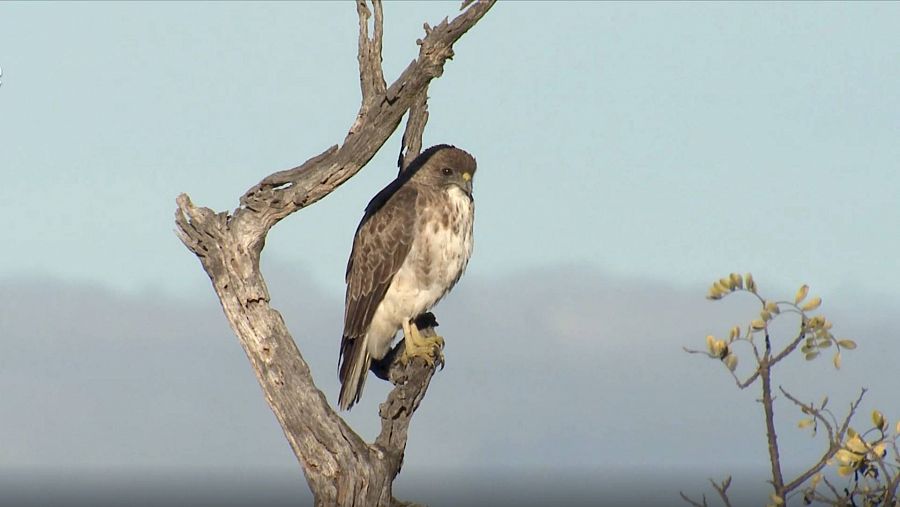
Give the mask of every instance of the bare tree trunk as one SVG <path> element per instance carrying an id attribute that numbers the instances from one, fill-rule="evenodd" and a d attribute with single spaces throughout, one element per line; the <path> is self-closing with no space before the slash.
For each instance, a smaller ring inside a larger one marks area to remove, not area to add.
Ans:
<path id="1" fill-rule="evenodd" d="M 308 367 L 278 311 L 270 307 L 270 297 L 258 264 L 268 231 L 283 218 L 321 199 L 355 174 L 372 158 L 398 126 L 405 112 L 411 111 L 399 160 L 402 168 L 420 152 L 427 111 L 427 88 L 432 79 L 441 76 L 445 62 L 453 56 L 452 45 L 490 9 L 496 0 L 466 1 L 461 14 L 432 28 L 425 24 L 426 37 L 416 42 L 421 46 L 417 57 L 388 88 L 381 65 L 383 19 L 381 0 L 373 0 L 374 20 L 372 37 L 368 32 L 372 13 L 366 0 L 356 1 L 359 22 L 359 70 L 362 93 L 361 108 L 341 147 L 333 146 L 299 166 L 267 176 L 240 198 L 240 206 L 229 214 L 194 205 L 185 193 L 178 196 L 175 217 L 179 238 L 197 256 L 209 276 L 229 322 L 241 342 L 265 396 L 300 463 L 318 506 L 334 505 L 381 506 L 403 505 L 392 496 L 392 482 L 400 470 L 407 439 L 408 425 L 426 391 L 434 370 L 419 359 L 405 367 L 392 362 L 387 375 L 395 387 L 380 408 L 382 431 L 374 443 L 365 443 L 330 406 L 322 392 L 316 387 Z"/>

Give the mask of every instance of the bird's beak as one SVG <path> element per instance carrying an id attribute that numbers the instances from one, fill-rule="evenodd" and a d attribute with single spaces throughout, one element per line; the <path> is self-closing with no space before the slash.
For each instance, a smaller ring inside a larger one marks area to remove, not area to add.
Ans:
<path id="1" fill-rule="evenodd" d="M 471 195 L 473 190 L 472 179 L 472 174 L 469 172 L 463 172 L 462 177 L 465 183 L 464 189 L 467 194 Z"/>

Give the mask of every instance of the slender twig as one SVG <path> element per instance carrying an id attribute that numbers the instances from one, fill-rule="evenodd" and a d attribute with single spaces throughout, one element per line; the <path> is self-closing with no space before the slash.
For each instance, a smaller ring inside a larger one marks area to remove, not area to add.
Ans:
<path id="1" fill-rule="evenodd" d="M 888 482 L 884 484 L 885 490 L 885 496 L 887 496 L 891 490 L 891 484 L 893 481 L 892 475 L 885 462 L 884 459 L 879 456 L 874 460 L 878 466 L 881 471 L 883 479 Z M 871 451 L 873 450 L 866 443 L 866 447 Z M 882 505 L 892 505 L 888 502 L 886 502 Z"/>
<path id="2" fill-rule="evenodd" d="M 851 402 L 850 408 L 839 429 L 838 428 L 837 438 L 843 441 L 843 438 L 849 428 L 851 420 L 868 390 L 867 388 L 861 388 L 860 393 L 855 401 Z"/>
<path id="3" fill-rule="evenodd" d="M 840 448 L 851 420 L 855 414 L 867 390 L 863 388 L 856 400 L 851 403 L 849 411 L 842 424 L 839 428 L 834 428 L 831 422 L 826 419 L 819 410 L 810 404 L 805 404 L 788 392 L 783 387 L 779 387 L 782 394 L 806 413 L 821 421 L 825 426 L 828 433 L 829 446 L 818 462 L 784 486 L 786 493 L 796 489 L 821 470 Z"/>
<path id="4" fill-rule="evenodd" d="M 694 500 L 689 497 L 683 492 L 679 492 L 680 497 L 686 502 L 695 507 L 708 507 L 707 499 L 705 494 L 702 495 L 702 502 L 698 502 Z"/>
<path id="5" fill-rule="evenodd" d="M 836 500 L 839 500 L 844 497 L 839 493 L 833 484 L 829 481 L 827 477 L 823 477 L 823 482 L 829 489 L 833 494 Z"/>
<path id="6" fill-rule="evenodd" d="M 887 506 L 893 506 L 895 501 L 897 491 L 900 486 L 900 471 L 896 471 L 886 486 L 887 491 L 886 492 L 882 505 Z"/>
<path id="7" fill-rule="evenodd" d="M 756 371 L 749 377 L 742 382 L 735 372 L 729 370 L 735 381 L 737 386 L 742 390 L 749 386 L 753 384 L 755 380 L 759 377 L 759 370 Z M 704 351 L 682 347 L 684 351 L 690 354 L 698 354 L 705 355 L 711 358 L 715 358 L 713 355 L 705 351 Z"/>
<path id="8" fill-rule="evenodd" d="M 837 418 L 831 410 L 826 408 L 827 409 L 821 409 L 820 412 L 821 412 L 828 415 L 831 419 L 832 426 L 836 428 L 840 426 L 840 424 L 837 420 Z"/>
<path id="9" fill-rule="evenodd" d="M 830 498 L 821 493 L 817 491 L 812 491 L 805 494 L 809 500 L 809 504 L 810 503 L 816 502 L 828 505 L 836 506 L 840 506 L 844 507 L 844 504 L 841 503 L 839 497 Z"/>
<path id="10" fill-rule="evenodd" d="M 821 470 L 840 448 L 840 440 L 836 440 L 833 426 L 821 412 L 811 405 L 804 404 L 789 393 L 782 387 L 778 387 L 785 397 L 800 407 L 806 413 L 811 415 L 822 423 L 825 427 L 828 434 L 828 438 L 829 446 L 816 464 L 785 485 L 785 491 L 789 492 L 803 484 L 810 478 Z"/>
<path id="11" fill-rule="evenodd" d="M 737 382 L 737 386 L 741 389 L 751 386 L 759 376 L 760 373 L 758 369 L 749 377 L 744 381 L 740 382 L 736 375 L 732 371 L 732 374 Z"/>
<path id="12" fill-rule="evenodd" d="M 727 490 L 731 483 L 732 478 L 729 475 L 721 484 L 717 484 L 714 480 L 710 479 L 709 480 L 713 487 L 719 495 L 722 501 L 726 507 L 733 507 L 727 494 Z"/>
<path id="13" fill-rule="evenodd" d="M 749 342 L 752 348 L 755 357 L 758 363 L 762 361 L 763 357 L 759 352 L 758 348 L 755 342 L 748 338 L 746 341 Z"/>
<path id="14" fill-rule="evenodd" d="M 777 436 L 774 421 L 774 401 L 772 396 L 771 379 L 771 373 L 770 364 L 765 360 L 760 364 L 759 371 L 762 382 L 762 402 L 764 407 L 766 430 L 766 434 L 772 474 L 772 484 L 775 490 L 775 494 L 784 497 L 784 481 L 781 468 Z"/>

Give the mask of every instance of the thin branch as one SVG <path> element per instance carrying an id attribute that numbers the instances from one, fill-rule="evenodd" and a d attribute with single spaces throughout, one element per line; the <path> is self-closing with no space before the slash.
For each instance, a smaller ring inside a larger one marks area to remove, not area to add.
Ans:
<path id="1" fill-rule="evenodd" d="M 898 446 L 897 442 L 898 436 L 894 435 L 896 436 L 892 439 L 890 443 L 894 453 L 895 462 L 900 464 L 900 448 L 898 448 Z"/>
<path id="2" fill-rule="evenodd" d="M 860 393 L 855 401 L 851 403 L 848 413 L 840 427 L 838 431 L 837 438 L 842 441 L 844 436 L 849 428 L 851 420 L 854 415 L 867 391 L 866 387 L 860 390 Z"/>
<path id="3" fill-rule="evenodd" d="M 745 380 L 741 381 L 734 371 L 729 370 L 735 381 L 737 386 L 742 390 L 751 385 L 759 376 L 759 370 L 757 370 L 749 377 Z M 684 351 L 690 354 L 698 354 L 705 355 L 710 358 L 719 359 L 714 356 L 708 352 L 699 350 L 682 347 Z"/>
<path id="4" fill-rule="evenodd" d="M 794 350 L 805 337 L 805 320 L 804 320 L 800 333 L 785 349 L 774 357 L 770 357 L 768 331 L 766 335 L 766 352 L 763 359 L 760 363 L 757 371 L 762 381 L 762 401 L 765 415 L 766 433 L 772 476 L 772 483 L 776 495 L 785 498 L 785 485 L 781 466 L 777 436 L 774 419 L 774 401 L 772 396 L 771 375 L 771 368 Z"/>
<path id="5" fill-rule="evenodd" d="M 822 456 L 819 461 L 806 471 L 802 473 L 796 478 L 784 486 L 786 492 L 796 489 L 827 465 L 827 461 L 829 460 L 840 450 L 843 439 L 851 420 L 859 406 L 866 392 L 866 389 L 862 389 L 857 399 L 851 403 L 849 411 L 840 428 L 838 428 L 836 433 L 831 423 L 822 415 L 821 411 L 817 409 L 811 404 L 805 404 L 789 393 L 783 387 L 779 386 L 780 391 L 785 395 L 785 397 L 801 408 L 806 413 L 812 415 L 824 424 L 829 436 L 829 447 Z"/>
<path id="6" fill-rule="evenodd" d="M 828 434 L 828 438 L 829 442 L 835 442 L 834 425 L 823 414 L 823 412 L 811 404 L 806 404 L 802 402 L 787 391 L 783 387 L 779 386 L 779 389 L 785 397 L 799 407 L 803 413 L 811 415 L 816 419 L 822 422 L 825 427 Z"/>
<path id="7" fill-rule="evenodd" d="M 735 375 L 735 379 L 739 388 L 744 389 L 752 385 L 759 376 L 759 370 L 757 370 L 749 377 L 743 382 L 740 382 Z"/>
<path id="8" fill-rule="evenodd" d="M 900 470 L 893 475 L 893 476 L 886 486 L 886 493 L 882 505 L 889 506 L 894 505 L 895 500 L 897 491 L 900 486 Z"/>
<path id="9" fill-rule="evenodd" d="M 823 454 L 817 463 L 785 485 L 785 491 L 789 492 L 803 484 L 821 470 L 840 448 L 840 443 L 835 441 L 834 433 L 834 429 L 829 421 L 820 412 L 810 405 L 805 405 L 790 394 L 787 391 L 780 387 L 781 392 L 790 400 L 803 409 L 805 413 L 812 415 L 823 423 L 827 431 L 828 435 L 829 446 Z"/>
<path id="10" fill-rule="evenodd" d="M 874 461 L 875 461 L 881 471 L 882 475 L 884 481 L 887 481 L 884 486 L 885 488 L 885 495 L 887 495 L 890 490 L 890 485 L 893 479 L 890 471 L 887 465 L 882 457 L 878 456 Z M 864 442 L 866 447 L 868 451 L 874 454 L 874 450 L 869 444 Z M 890 503 L 886 502 L 882 505 L 891 505 Z"/>
<path id="11" fill-rule="evenodd" d="M 772 484 L 775 490 L 775 494 L 784 497 L 784 481 L 781 468 L 777 435 L 774 422 L 774 401 L 772 396 L 770 363 L 766 358 L 760 366 L 759 371 L 762 382 L 762 401 L 765 415 L 766 433 L 772 476 Z"/>
<path id="12" fill-rule="evenodd" d="M 770 365 L 774 365 L 783 359 L 788 355 L 795 350 L 798 345 L 805 339 L 806 329 L 806 322 L 804 318 L 801 324 L 801 330 L 797 337 L 787 346 L 778 354 L 772 358 L 769 362 Z"/>
<path id="13" fill-rule="evenodd" d="M 828 415 L 831 419 L 831 423 L 834 428 L 836 428 L 840 426 L 840 424 L 837 420 L 836 416 L 834 414 L 830 409 L 824 408 L 826 409 L 821 409 L 821 412 Z"/>
<path id="14" fill-rule="evenodd" d="M 759 350 L 756 344 L 752 339 L 752 335 L 751 337 L 745 338 L 745 341 L 749 342 L 752 348 L 754 355 L 756 359 L 757 363 L 759 363 L 763 360 L 763 356 L 759 353 Z"/>
<path id="15" fill-rule="evenodd" d="M 709 480 L 713 487 L 719 495 L 722 501 L 726 507 L 733 507 L 727 494 L 727 490 L 731 483 L 732 478 L 729 476 L 720 484 L 718 484 L 710 478 Z"/>
<path id="16" fill-rule="evenodd" d="M 695 501 L 689 497 L 683 492 L 679 492 L 680 497 L 686 502 L 695 507 L 708 507 L 708 504 L 704 493 L 702 497 L 702 502 Z"/>
<path id="17" fill-rule="evenodd" d="M 835 499 L 838 500 L 842 498 L 842 496 L 837 490 L 833 484 L 829 481 L 827 477 L 823 477 L 823 483 L 827 486 L 834 496 Z"/>
<path id="18" fill-rule="evenodd" d="M 830 498 L 816 491 L 805 492 L 803 497 L 809 500 L 808 504 L 815 502 L 828 505 L 845 507 L 845 505 L 839 501 L 839 497 Z M 804 503 L 808 503 L 805 500 Z"/>
<path id="19" fill-rule="evenodd" d="M 727 491 L 731 484 L 732 478 L 733 477 L 729 476 L 719 484 L 712 479 L 708 479 L 712 486 L 719 496 L 725 506 L 726 507 L 733 507 L 728 496 Z M 680 491 L 679 494 L 684 501 L 695 507 L 708 507 L 707 499 L 705 494 L 702 495 L 702 502 L 698 502 L 687 496 L 684 492 Z"/>

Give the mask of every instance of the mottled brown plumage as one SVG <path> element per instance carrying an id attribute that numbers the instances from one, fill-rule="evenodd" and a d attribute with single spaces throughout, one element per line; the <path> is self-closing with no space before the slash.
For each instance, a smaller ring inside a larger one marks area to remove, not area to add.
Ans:
<path id="1" fill-rule="evenodd" d="M 425 151 L 399 176 L 372 199 L 356 232 L 346 274 L 347 289 L 339 377 L 342 384 L 339 401 L 340 408 L 349 409 L 360 397 L 372 359 L 383 359 L 400 327 L 435 305 L 456 283 L 464 271 L 471 253 L 474 206 L 471 195 L 472 180 L 476 167 L 474 158 L 464 151 L 448 145 L 438 145 Z"/>

